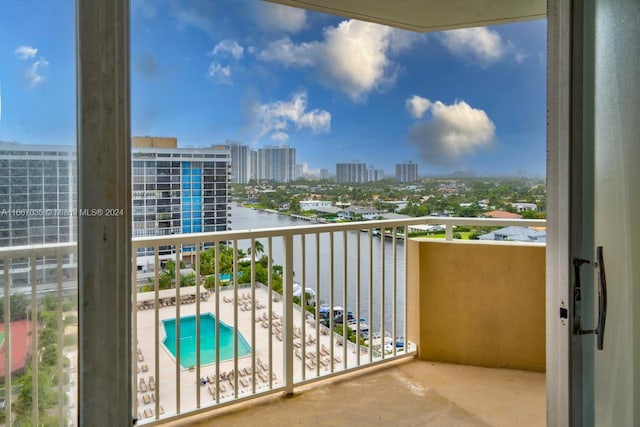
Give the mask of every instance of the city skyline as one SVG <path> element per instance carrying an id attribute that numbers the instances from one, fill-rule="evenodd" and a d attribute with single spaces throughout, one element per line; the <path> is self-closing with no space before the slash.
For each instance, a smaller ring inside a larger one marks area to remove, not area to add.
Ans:
<path id="1" fill-rule="evenodd" d="M 132 135 L 175 136 L 189 148 L 224 144 L 228 140 L 238 141 L 256 150 L 268 145 L 288 145 L 296 149 L 298 161 L 309 169 L 334 169 L 336 163 L 359 160 L 393 174 L 395 164 L 409 159 L 417 163 L 423 176 L 461 171 L 482 174 L 513 174 L 522 169 L 534 174 L 545 174 L 546 20 L 429 34 L 421 34 L 249 0 L 206 2 L 196 1 L 186 4 L 132 0 L 132 54 L 131 63 Z M 60 18 L 51 23 L 41 17 L 28 20 L 33 1 L 7 3 L 0 24 L 10 30 L 0 33 L 0 84 L 2 88 L 0 140 L 34 144 L 72 144 L 75 139 L 75 45 L 73 3 L 37 4 Z"/>

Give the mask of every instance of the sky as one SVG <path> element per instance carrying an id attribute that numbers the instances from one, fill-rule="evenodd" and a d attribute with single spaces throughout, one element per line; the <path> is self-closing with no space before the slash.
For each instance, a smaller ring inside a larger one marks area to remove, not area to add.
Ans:
<path id="1" fill-rule="evenodd" d="M 392 174 L 397 162 L 418 162 L 420 175 L 466 171 L 481 174 L 510 174 L 525 170 L 530 174 L 545 174 L 546 82 L 546 20 L 424 34 L 252 0 L 131 0 L 131 135 L 176 136 L 180 147 L 212 146 L 233 140 L 258 148 L 267 145 L 287 145 L 296 148 L 297 162 L 310 171 L 322 167 L 334 171 L 337 162 L 361 161 Z M 4 0 L 0 12 L 0 140 L 32 144 L 74 144 L 76 136 L 75 35 L 75 0 Z"/>

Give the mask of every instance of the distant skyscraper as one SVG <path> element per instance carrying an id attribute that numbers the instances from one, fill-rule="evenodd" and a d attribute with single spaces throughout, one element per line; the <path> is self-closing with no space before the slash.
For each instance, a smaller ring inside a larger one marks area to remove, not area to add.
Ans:
<path id="1" fill-rule="evenodd" d="M 227 141 L 224 145 L 220 146 L 230 151 L 231 159 L 231 183 L 242 184 L 247 184 L 250 178 L 251 164 L 251 151 L 247 145 L 244 145 L 238 142 L 231 141 Z"/>
<path id="2" fill-rule="evenodd" d="M 257 151 L 255 150 L 251 150 L 250 153 L 250 170 L 249 179 L 252 180 L 257 180 L 258 178 L 258 162 Z"/>
<path id="3" fill-rule="evenodd" d="M 366 163 L 354 162 L 349 163 L 336 163 L 336 173 L 337 183 L 361 183 L 369 181 L 369 177 Z"/>
<path id="4" fill-rule="evenodd" d="M 320 179 L 328 179 L 329 177 L 329 170 L 327 169 L 321 168 L 320 171 Z"/>
<path id="5" fill-rule="evenodd" d="M 77 177 L 75 148 L 71 146 L 29 145 L 14 143 L 0 143 L 0 247 L 70 242 L 77 241 L 77 215 L 74 211 L 77 206 Z"/>
<path id="6" fill-rule="evenodd" d="M 377 169 L 373 166 L 369 166 L 368 171 L 368 181 L 371 182 L 375 182 L 384 179 L 384 171 L 381 169 Z"/>
<path id="7" fill-rule="evenodd" d="M 416 182 L 418 179 L 418 165 L 410 161 L 402 163 L 396 164 L 396 182 Z"/>
<path id="8" fill-rule="evenodd" d="M 304 166 L 302 165 L 297 164 L 296 163 L 295 168 L 294 180 L 300 179 L 304 177 Z"/>
<path id="9" fill-rule="evenodd" d="M 296 151 L 288 146 L 266 146 L 257 150 L 257 161 L 258 179 L 264 181 L 289 182 L 295 180 Z"/>

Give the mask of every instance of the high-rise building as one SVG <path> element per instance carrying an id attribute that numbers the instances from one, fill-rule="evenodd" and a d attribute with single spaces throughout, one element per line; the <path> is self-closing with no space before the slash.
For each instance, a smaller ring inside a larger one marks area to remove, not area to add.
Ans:
<path id="1" fill-rule="evenodd" d="M 368 169 L 368 181 L 370 182 L 374 182 L 379 181 L 384 179 L 384 173 L 383 169 L 377 169 L 373 166 L 369 166 Z"/>
<path id="2" fill-rule="evenodd" d="M 220 147 L 230 150 L 231 166 L 231 178 L 230 176 L 231 183 L 242 184 L 247 184 L 251 176 L 251 151 L 249 147 L 238 142 L 228 141 Z"/>
<path id="3" fill-rule="evenodd" d="M 396 182 L 416 182 L 418 179 L 418 164 L 409 161 L 405 162 L 396 164 Z"/>
<path id="4" fill-rule="evenodd" d="M 369 178 L 367 167 L 366 163 L 356 162 L 349 163 L 336 163 L 336 173 L 337 183 L 361 183 L 368 182 Z"/>
<path id="5" fill-rule="evenodd" d="M 330 175 L 329 174 L 329 170 L 324 168 L 321 168 L 319 174 L 320 179 L 328 179 Z"/>
<path id="6" fill-rule="evenodd" d="M 258 158 L 257 154 L 258 154 L 256 150 L 251 150 L 250 153 L 250 175 L 249 179 L 252 180 L 257 180 L 258 178 Z"/>
<path id="7" fill-rule="evenodd" d="M 74 147 L 68 146 L 29 145 L 14 143 L 0 143 L 0 247 L 54 243 L 72 242 L 77 240 L 77 214 L 75 210 L 77 206 L 76 188 L 77 184 L 76 155 Z"/>
<path id="8" fill-rule="evenodd" d="M 289 182 L 295 180 L 296 153 L 295 149 L 285 145 L 286 146 L 268 146 L 258 149 L 257 154 L 257 163 L 258 179 L 264 181 Z"/>
<path id="9" fill-rule="evenodd" d="M 229 176 L 230 153 L 227 149 L 217 148 L 187 149 L 134 147 L 132 154 L 132 216 L 134 237 L 220 231 L 227 230 L 228 203 L 230 195 Z"/>

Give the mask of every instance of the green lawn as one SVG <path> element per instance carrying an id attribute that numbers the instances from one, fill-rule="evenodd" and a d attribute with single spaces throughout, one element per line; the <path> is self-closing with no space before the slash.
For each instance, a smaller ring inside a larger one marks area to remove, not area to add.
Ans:
<path id="1" fill-rule="evenodd" d="M 433 238 L 442 239 L 446 238 L 444 233 L 439 233 L 441 234 L 425 234 L 411 237 L 422 237 Z M 457 232 L 453 232 L 456 233 L 460 234 L 463 240 L 469 240 L 469 236 L 473 233 L 472 231 L 464 232 Z"/>

